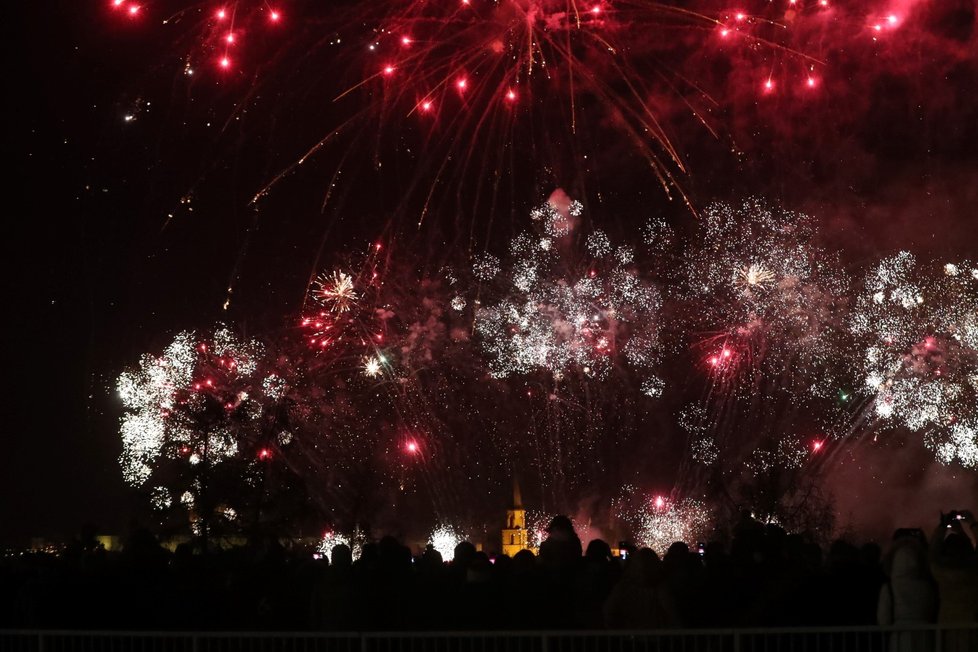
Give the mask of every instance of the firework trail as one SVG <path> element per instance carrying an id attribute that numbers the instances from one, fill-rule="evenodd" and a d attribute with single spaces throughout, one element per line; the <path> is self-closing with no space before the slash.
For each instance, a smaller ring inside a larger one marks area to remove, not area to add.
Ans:
<path id="1" fill-rule="evenodd" d="M 851 319 L 851 329 L 864 345 L 861 370 L 865 385 L 863 389 L 871 398 L 870 410 L 880 422 L 899 426 L 922 435 L 925 443 L 943 464 L 957 462 L 966 467 L 978 467 L 978 266 L 967 262 L 921 267 L 911 253 L 901 252 L 882 261 L 868 274 Z"/>
<path id="2" fill-rule="evenodd" d="M 396 213 L 419 224 L 432 209 L 471 201 L 463 213 L 491 218 L 505 180 L 537 178 L 536 169 L 552 170 L 541 183 L 569 182 L 605 149 L 609 138 L 628 145 L 630 164 L 645 164 L 667 192 L 684 197 L 682 179 L 688 172 L 681 143 L 674 142 L 680 116 L 690 116 L 711 137 L 723 138 L 723 98 L 714 98 L 712 87 L 731 95 L 771 96 L 818 93 L 822 80 L 825 34 L 846 33 L 850 39 L 866 39 L 864 29 L 837 29 L 840 18 L 847 26 L 854 18 L 817 3 L 778 2 L 755 13 L 712 1 L 694 3 L 629 0 L 579 3 L 568 0 L 508 0 L 339 2 L 315 7 L 252 1 L 169 3 L 178 8 L 165 15 L 163 2 L 112 1 L 112 19 L 126 18 L 131 29 L 159 28 L 173 45 L 169 55 L 193 95 L 218 105 L 219 141 L 235 149 L 236 124 L 258 124 L 266 116 L 302 115 L 315 105 L 315 118 L 292 121 L 274 165 L 281 170 L 253 193 L 256 202 L 284 178 L 298 173 L 320 154 L 329 170 L 323 204 L 338 202 L 351 190 L 346 179 L 385 179 L 384 172 L 409 164 L 417 173 L 395 192 Z M 712 79 L 718 69 L 739 71 L 722 80 Z M 141 99 L 126 116 L 137 120 Z M 896 27 L 884 20 L 883 32 Z"/>

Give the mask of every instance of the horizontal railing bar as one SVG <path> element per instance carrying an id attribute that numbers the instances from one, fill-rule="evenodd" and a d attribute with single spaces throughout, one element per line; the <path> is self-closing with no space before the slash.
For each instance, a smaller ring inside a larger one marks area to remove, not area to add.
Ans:
<path id="1" fill-rule="evenodd" d="M 661 629 L 610 630 L 497 630 L 379 631 L 264 631 L 124 630 L 32 629 L 0 629 L 0 635 L 21 636 L 51 635 L 56 636 L 110 636 L 183 638 L 187 637 L 210 638 L 322 638 L 345 639 L 374 638 L 456 638 L 461 637 L 508 638 L 548 636 L 553 637 L 590 637 L 607 638 L 637 636 L 702 636 L 786 634 L 819 634 L 872 632 L 883 633 L 911 631 L 978 631 L 978 623 L 936 625 L 918 624 L 875 626 L 845 626 L 737 628 Z"/>

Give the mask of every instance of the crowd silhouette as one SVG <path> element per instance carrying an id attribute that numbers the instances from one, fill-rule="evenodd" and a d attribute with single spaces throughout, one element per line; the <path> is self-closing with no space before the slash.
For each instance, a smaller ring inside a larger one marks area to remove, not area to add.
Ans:
<path id="1" fill-rule="evenodd" d="M 468 542 L 459 543 L 449 563 L 430 545 L 418 555 L 390 536 L 364 545 L 357 560 L 345 544 L 334 547 L 326 559 L 290 552 L 270 537 L 242 547 L 202 554 L 186 543 L 171 554 L 148 531 L 134 529 L 120 553 L 108 553 L 90 537 L 79 538 L 60 555 L 33 553 L 6 558 L 0 565 L 0 628 L 189 630 L 364 631 L 575 629 L 650 629 L 953 623 L 978 623 L 978 559 L 975 534 L 978 527 L 968 511 L 945 514 L 929 537 L 917 529 L 897 530 L 885 553 L 874 542 L 858 546 L 840 539 L 824 550 L 804 536 L 744 517 L 733 529 L 729 543 L 691 547 L 675 542 L 661 558 L 650 549 L 627 549 L 626 559 L 613 555 L 608 543 L 594 539 L 584 548 L 568 518 L 555 517 L 537 556 L 525 549 L 512 557 L 491 557 Z"/>

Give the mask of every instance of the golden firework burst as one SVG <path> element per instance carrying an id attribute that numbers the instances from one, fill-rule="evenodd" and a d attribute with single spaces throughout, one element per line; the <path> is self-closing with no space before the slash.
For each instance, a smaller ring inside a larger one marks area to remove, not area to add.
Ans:
<path id="1" fill-rule="evenodd" d="M 356 305 L 358 296 L 355 290 L 354 279 L 349 275 L 340 271 L 336 271 L 329 275 L 324 275 L 318 280 L 320 300 L 328 306 L 333 312 L 340 313 L 346 312 Z"/>
<path id="2" fill-rule="evenodd" d="M 364 374 L 368 377 L 373 378 L 378 376 L 382 372 L 384 360 L 383 356 L 374 356 L 367 359 L 364 364 Z"/>
<path id="3" fill-rule="evenodd" d="M 757 264 L 752 264 L 738 269 L 735 278 L 737 283 L 747 289 L 773 282 L 775 278 L 774 273 L 761 265 Z"/>

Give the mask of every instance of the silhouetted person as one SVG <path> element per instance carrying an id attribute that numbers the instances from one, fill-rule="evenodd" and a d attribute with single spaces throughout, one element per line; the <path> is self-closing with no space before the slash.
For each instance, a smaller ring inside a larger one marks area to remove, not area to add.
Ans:
<path id="1" fill-rule="evenodd" d="M 884 564 L 887 580 L 880 590 L 877 611 L 877 620 L 880 625 L 924 625 L 936 622 L 938 610 L 938 596 L 937 585 L 930 571 L 925 545 L 918 538 L 904 537 L 896 540 Z M 931 639 L 922 632 L 907 631 L 894 633 L 890 638 L 890 652 L 926 651 L 932 649 Z"/>
<path id="2" fill-rule="evenodd" d="M 509 577 L 505 579 L 504 585 L 505 589 L 503 604 L 507 605 L 505 619 L 509 626 L 516 629 L 526 629 L 539 628 L 541 623 L 540 610 L 540 596 L 542 592 L 542 585 L 541 570 L 537 563 L 537 559 L 531 551 L 523 549 L 516 553 L 513 558 Z"/>
<path id="3" fill-rule="evenodd" d="M 567 516 L 559 515 L 553 518 L 547 529 L 548 537 L 540 546 L 540 559 L 544 566 L 552 570 L 562 570 L 568 568 L 580 561 L 582 554 L 582 544 L 574 529 L 571 521 Z"/>
<path id="4" fill-rule="evenodd" d="M 961 624 L 978 622 L 978 556 L 975 549 L 977 524 L 969 511 L 941 514 L 940 523 L 933 533 L 931 541 L 931 568 L 939 586 L 941 602 L 938 620 L 941 624 Z"/>
<path id="5" fill-rule="evenodd" d="M 610 545 L 599 539 L 595 539 L 588 544 L 581 570 L 577 576 L 575 584 L 575 626 L 590 629 L 596 629 L 603 627 L 603 606 L 613 587 L 619 578 L 619 571 L 616 560 L 612 557 Z"/>
<path id="6" fill-rule="evenodd" d="M 463 578 L 465 576 L 469 566 L 472 562 L 476 554 L 476 549 L 474 545 L 467 541 L 461 541 L 455 547 L 453 551 L 452 567 L 455 573 Z"/>
<path id="7" fill-rule="evenodd" d="M 345 572 L 351 569 L 353 561 L 351 548 L 345 544 L 342 543 L 334 545 L 330 552 L 329 561 L 330 566 L 336 570 Z"/>
<path id="8" fill-rule="evenodd" d="M 621 580 L 614 588 L 604 606 L 604 620 L 607 627 L 614 629 L 639 629 L 672 628 L 680 625 L 672 598 L 663 580 L 661 563 L 653 551 L 647 548 L 640 550 L 628 558 Z"/>

